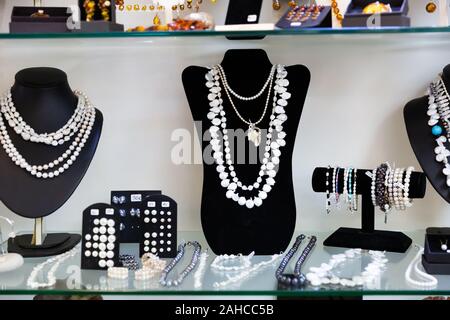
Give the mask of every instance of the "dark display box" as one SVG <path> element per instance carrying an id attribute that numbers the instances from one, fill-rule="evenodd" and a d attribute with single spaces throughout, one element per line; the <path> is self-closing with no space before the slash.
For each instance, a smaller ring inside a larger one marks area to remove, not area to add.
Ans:
<path id="1" fill-rule="evenodd" d="M 441 248 L 441 242 L 446 243 L 450 250 L 450 228 L 428 228 L 426 232 L 424 248 L 424 253 L 422 257 L 422 263 L 426 271 L 431 274 L 450 274 L 450 253 L 445 252 Z"/>
<path id="2" fill-rule="evenodd" d="M 394 26 L 407 27 L 411 25 L 410 19 L 407 15 L 409 9 L 408 0 L 386 0 L 381 3 L 390 4 L 392 11 L 391 13 L 384 13 L 380 14 L 380 27 L 392 27 Z M 371 15 L 362 13 L 364 7 L 374 2 L 373 0 L 354 0 L 349 4 L 342 23 L 343 27 L 368 27 L 368 19 Z"/>
<path id="3" fill-rule="evenodd" d="M 91 22 L 81 21 L 81 29 L 69 29 L 67 26 L 71 24 L 67 22 L 71 16 L 70 9 L 65 7 L 13 7 L 10 25 L 10 33 L 57 33 L 80 32 L 119 32 L 124 31 L 123 25 L 107 21 L 93 21 Z M 31 17 L 32 14 L 39 10 L 43 10 L 50 17 Z"/>
<path id="4" fill-rule="evenodd" d="M 283 16 L 276 24 L 276 27 L 283 29 L 290 29 L 313 28 L 326 28 L 332 26 L 331 17 L 331 7 L 325 6 L 316 20 L 309 19 L 303 22 L 298 23 L 290 21 L 286 19 L 291 9 L 288 10 Z"/>

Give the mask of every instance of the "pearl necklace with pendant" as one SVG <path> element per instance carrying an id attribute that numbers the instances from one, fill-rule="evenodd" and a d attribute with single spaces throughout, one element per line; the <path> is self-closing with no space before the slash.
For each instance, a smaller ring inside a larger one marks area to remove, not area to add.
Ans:
<path id="1" fill-rule="evenodd" d="M 219 68 L 215 67 L 208 71 L 206 75 L 206 85 L 210 92 L 208 96 L 210 111 L 207 116 L 211 123 L 209 130 L 211 137 L 210 144 L 214 152 L 213 156 L 217 165 L 216 169 L 221 180 L 221 186 L 227 188 L 226 197 L 250 209 L 255 206 L 260 207 L 264 199 L 266 199 L 274 184 L 277 171 L 275 168 L 280 164 L 281 148 L 287 144 L 284 139 L 286 134 L 283 130 L 282 124 L 288 119 L 284 109 L 287 104 L 287 100 L 291 96 L 287 89 L 289 82 L 286 78 L 287 72 L 284 66 L 278 65 L 275 67 L 277 71 L 274 89 L 273 106 L 268 131 L 264 155 L 258 177 L 254 183 L 249 185 L 244 185 L 237 176 L 231 158 L 231 152 L 226 121 L 226 114 L 223 107 L 223 101 L 221 97 L 221 88 L 219 80 L 221 80 Z M 258 195 L 248 198 L 239 195 L 238 190 L 249 191 L 258 191 Z M 263 185 L 263 176 L 267 176 Z M 258 190 L 262 186 L 262 190 Z"/>
<path id="2" fill-rule="evenodd" d="M 75 126 L 71 132 L 63 130 L 63 133 L 68 133 L 62 140 L 67 142 L 73 134 L 77 134 L 68 148 L 64 153 L 55 160 L 42 165 L 31 164 L 21 155 L 12 142 L 9 135 L 3 117 L 8 122 L 12 119 L 6 116 L 8 113 L 3 105 L 9 104 L 10 110 L 14 110 L 9 103 L 10 97 L 10 93 L 0 99 L 0 103 L 2 107 L 0 114 L 0 142 L 6 153 L 15 164 L 25 170 L 30 174 L 37 178 L 54 178 L 58 176 L 68 169 L 77 159 L 90 136 L 92 128 L 94 124 L 96 115 L 95 107 L 91 105 L 86 95 L 78 91 L 74 92 L 78 96 L 80 109 L 83 110 L 79 121 L 78 120 L 79 116 L 75 116 L 75 120 L 69 127 Z M 35 137 L 36 143 L 46 143 L 49 141 Z M 15 115 L 20 123 L 24 123 L 20 115 L 15 111 Z M 28 132 L 36 132 L 26 124 Z M 28 138 L 28 136 L 23 136 L 22 131 L 19 131 L 23 139 Z M 80 122 L 80 127 L 72 124 L 77 122 Z M 58 143 L 56 145 L 62 144 L 61 138 Z M 59 137 L 59 133 L 52 137 Z M 14 126 L 17 133 L 17 125 Z M 25 128 L 22 124 L 20 128 Z M 57 140 L 52 140 L 52 144 Z M 32 141 L 30 136 L 29 141 Z M 60 132 L 61 129 L 56 132 Z"/>

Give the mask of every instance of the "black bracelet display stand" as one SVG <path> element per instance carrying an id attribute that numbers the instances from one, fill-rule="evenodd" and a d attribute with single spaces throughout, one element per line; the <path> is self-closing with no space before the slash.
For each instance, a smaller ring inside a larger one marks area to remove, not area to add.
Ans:
<path id="1" fill-rule="evenodd" d="M 375 230 L 374 224 L 375 218 L 375 211 L 371 199 L 371 186 L 372 180 L 366 173 L 373 170 L 358 169 L 356 177 L 357 186 L 356 193 L 362 196 L 361 207 L 361 229 L 341 227 L 326 239 L 323 244 L 329 246 L 351 248 L 361 248 L 363 249 L 396 252 L 404 253 L 412 243 L 412 240 L 402 232 L 393 231 Z M 426 185 L 426 178 L 424 174 L 419 172 L 412 172 L 409 193 L 410 199 L 421 198 L 425 197 Z M 323 167 L 314 169 L 312 180 L 312 187 L 315 192 L 327 192 L 326 179 L 326 174 L 328 169 Z M 337 193 L 342 193 L 343 189 L 343 170 L 340 170 L 337 188 Z M 330 174 L 329 181 L 333 178 Z M 328 188 L 332 187 L 331 183 Z"/>

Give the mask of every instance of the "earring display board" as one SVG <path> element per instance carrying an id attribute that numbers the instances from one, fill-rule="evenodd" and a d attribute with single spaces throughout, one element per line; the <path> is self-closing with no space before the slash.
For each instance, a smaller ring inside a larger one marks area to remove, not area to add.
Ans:
<path id="1" fill-rule="evenodd" d="M 120 226 L 119 224 L 120 238 L 122 243 L 138 243 L 140 240 L 142 215 L 144 210 L 145 204 L 144 199 L 151 195 L 161 194 L 161 191 L 155 190 L 142 190 L 140 191 L 111 191 L 111 202 L 118 211 L 120 218 Z"/>
<path id="2" fill-rule="evenodd" d="M 351 248 L 361 248 L 363 249 L 396 252 L 404 252 L 408 249 L 412 242 L 411 238 L 400 232 L 379 230 L 375 230 L 375 209 L 372 203 L 371 194 L 372 179 L 367 173 L 371 174 L 374 170 L 357 169 L 356 180 L 356 194 L 362 196 L 361 221 L 361 228 L 348 228 L 344 227 L 340 228 L 327 238 L 324 242 L 324 246 L 329 246 Z M 410 177 L 409 194 L 409 199 L 422 198 L 425 196 L 426 184 L 426 178 L 424 174 L 419 172 L 412 172 Z M 313 191 L 324 193 L 330 190 L 331 186 L 330 182 L 326 182 L 330 180 L 329 169 L 325 168 L 316 168 L 313 173 L 312 182 Z M 338 173 L 337 179 L 336 192 L 342 195 L 344 188 L 344 169 Z"/>
<path id="3" fill-rule="evenodd" d="M 110 205 L 99 203 L 90 206 L 83 211 L 82 238 L 81 269 L 98 269 L 102 270 L 119 265 L 120 234 L 117 232 L 120 221 L 117 209 Z"/>
<path id="4" fill-rule="evenodd" d="M 229 4 L 225 21 L 225 25 L 255 24 L 258 24 L 260 17 L 261 10 L 262 6 L 262 0 L 229 0 Z M 262 39 L 265 37 L 263 36 L 243 37 L 227 36 L 227 39 L 235 40 L 246 39 Z"/>
<path id="5" fill-rule="evenodd" d="M 177 203 L 171 198 L 165 195 L 151 195 L 145 198 L 145 203 L 146 205 L 142 216 L 141 217 L 141 235 L 139 248 L 141 256 L 147 253 L 152 253 L 162 258 L 174 258 L 177 252 L 176 248 L 177 244 Z"/>

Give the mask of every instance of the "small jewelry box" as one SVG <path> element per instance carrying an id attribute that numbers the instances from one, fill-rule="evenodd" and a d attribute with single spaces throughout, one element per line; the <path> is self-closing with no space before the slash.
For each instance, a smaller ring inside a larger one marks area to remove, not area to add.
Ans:
<path id="1" fill-rule="evenodd" d="M 430 274 L 450 274 L 450 228 L 427 228 L 426 232 L 424 248 L 424 253 L 422 257 L 422 263 L 426 271 Z"/>

